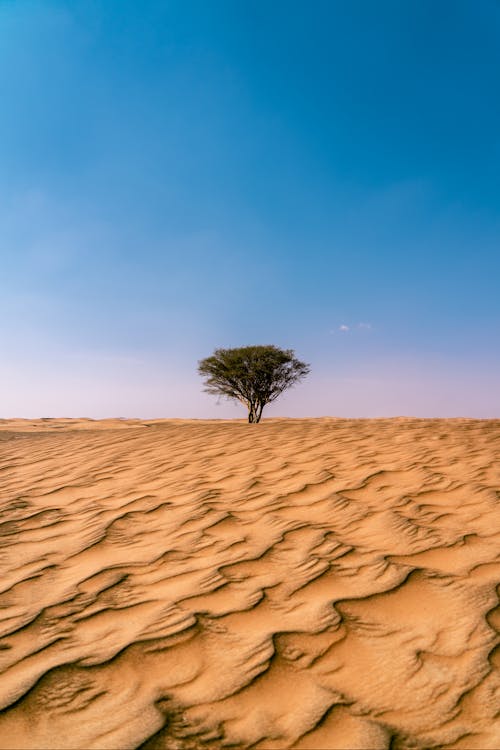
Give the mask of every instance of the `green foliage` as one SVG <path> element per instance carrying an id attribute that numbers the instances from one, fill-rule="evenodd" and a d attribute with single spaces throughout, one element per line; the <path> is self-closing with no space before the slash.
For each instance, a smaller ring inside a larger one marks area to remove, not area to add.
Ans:
<path id="1" fill-rule="evenodd" d="M 292 386 L 308 374 L 310 370 L 309 366 L 295 358 L 293 350 L 283 350 L 273 345 L 253 346 L 229 349 L 216 349 L 212 356 L 199 361 L 198 366 L 198 373 L 205 378 L 205 391 L 211 394 L 238 400 L 248 408 L 248 422 L 259 423 L 265 405 L 275 400 L 283 391 Z"/>

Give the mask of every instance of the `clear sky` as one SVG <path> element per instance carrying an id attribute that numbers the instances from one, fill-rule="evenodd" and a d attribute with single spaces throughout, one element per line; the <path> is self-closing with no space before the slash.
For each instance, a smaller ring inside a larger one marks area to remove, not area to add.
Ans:
<path id="1" fill-rule="evenodd" d="M 221 417 L 244 416 L 242 409 L 203 394 L 195 364 L 218 347 L 273 343 L 294 350 L 312 366 L 310 378 L 267 410 L 268 415 L 390 416 L 395 415 L 500 417 L 500 4 L 494 0 L 341 0 L 237 0 L 0 0 L 0 313 L 1 317 L 0 416 L 68 416 Z"/>

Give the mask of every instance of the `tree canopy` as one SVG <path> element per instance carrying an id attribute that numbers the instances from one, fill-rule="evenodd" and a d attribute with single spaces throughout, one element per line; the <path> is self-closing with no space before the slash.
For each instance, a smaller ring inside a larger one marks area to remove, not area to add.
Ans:
<path id="1" fill-rule="evenodd" d="M 293 350 L 284 350 L 272 345 L 263 345 L 226 349 L 216 349 L 211 357 L 198 361 L 198 373 L 205 378 L 205 391 L 211 394 L 237 400 L 248 408 L 248 422 L 259 423 L 264 406 L 273 401 L 285 390 L 292 386 L 308 374 L 310 370 L 309 365 L 297 359 Z"/>

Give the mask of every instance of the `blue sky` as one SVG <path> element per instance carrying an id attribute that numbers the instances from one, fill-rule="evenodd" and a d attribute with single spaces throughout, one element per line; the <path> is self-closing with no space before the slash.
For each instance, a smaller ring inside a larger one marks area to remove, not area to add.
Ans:
<path id="1" fill-rule="evenodd" d="M 500 416 L 499 279 L 500 261 L 500 5 L 493 0 L 325 1 L 141 0 L 0 0 L 0 201 L 1 313 L 0 414 L 4 416 L 244 417 L 241 409 L 203 394 L 195 363 L 217 347 L 269 342 L 292 349 L 313 368 L 309 379 L 266 410 L 269 416 Z"/>

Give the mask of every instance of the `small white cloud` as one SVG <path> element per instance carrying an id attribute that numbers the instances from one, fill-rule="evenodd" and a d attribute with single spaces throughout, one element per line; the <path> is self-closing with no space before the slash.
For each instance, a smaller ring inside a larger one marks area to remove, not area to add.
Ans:
<path id="1" fill-rule="evenodd" d="M 367 330 L 372 330 L 372 324 L 367 322 L 359 322 L 354 324 L 341 324 L 335 329 L 330 330 L 330 334 L 334 334 L 337 332 L 346 333 L 350 331 L 364 330 L 369 331 Z"/>

